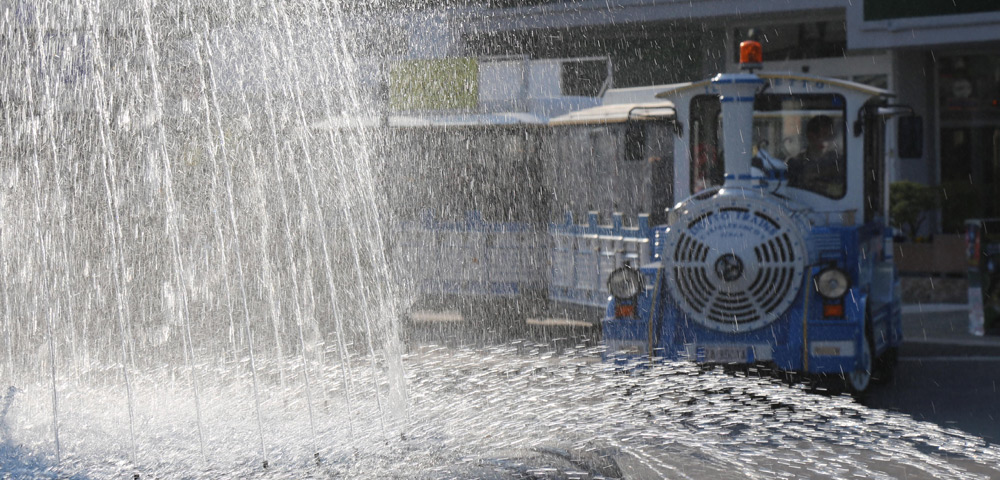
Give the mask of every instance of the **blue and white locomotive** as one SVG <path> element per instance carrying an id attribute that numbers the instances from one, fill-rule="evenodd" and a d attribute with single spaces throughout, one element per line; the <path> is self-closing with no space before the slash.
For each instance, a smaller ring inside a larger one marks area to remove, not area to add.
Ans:
<path id="1" fill-rule="evenodd" d="M 691 159 L 690 168 L 675 168 L 674 191 L 691 193 L 669 210 L 666 223 L 653 227 L 651 256 L 617 268 L 607 279 L 611 297 L 601 324 L 609 358 L 646 357 L 689 360 L 707 364 L 769 364 L 781 371 L 842 376 L 848 391 L 865 392 L 873 378 L 890 373 L 902 338 L 899 286 L 893 261 L 892 233 L 888 221 L 885 133 L 887 118 L 900 109 L 888 105 L 889 92 L 849 81 L 783 73 L 753 73 L 759 62 L 759 43 L 746 41 L 741 47 L 742 73 L 720 74 L 710 80 L 674 86 L 656 96 L 672 102 L 676 112 L 675 159 Z"/>

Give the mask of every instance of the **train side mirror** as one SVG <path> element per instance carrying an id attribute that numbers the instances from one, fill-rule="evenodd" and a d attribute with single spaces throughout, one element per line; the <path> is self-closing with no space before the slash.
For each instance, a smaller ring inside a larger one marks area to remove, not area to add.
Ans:
<path id="1" fill-rule="evenodd" d="M 922 117 L 918 115 L 911 115 L 898 117 L 897 130 L 897 149 L 899 157 L 907 159 L 921 158 L 923 155 L 923 124 Z"/>

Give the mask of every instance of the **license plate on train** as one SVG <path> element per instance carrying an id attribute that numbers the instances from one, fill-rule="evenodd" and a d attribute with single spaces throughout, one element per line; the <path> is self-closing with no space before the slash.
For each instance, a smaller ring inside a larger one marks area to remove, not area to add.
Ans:
<path id="1" fill-rule="evenodd" d="M 700 363 L 746 363 L 748 360 L 748 353 L 749 347 L 745 346 L 725 345 L 719 345 L 717 346 L 699 346 L 697 349 L 697 361 Z"/>

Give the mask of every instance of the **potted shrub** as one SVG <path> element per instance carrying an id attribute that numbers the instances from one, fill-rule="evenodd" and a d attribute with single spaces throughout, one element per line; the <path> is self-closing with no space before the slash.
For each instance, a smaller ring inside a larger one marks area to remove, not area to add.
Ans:
<path id="1" fill-rule="evenodd" d="M 890 184 L 890 217 L 892 225 L 901 231 L 905 238 L 916 240 L 922 226 L 931 211 L 938 207 L 938 189 L 933 187 L 910 181 L 898 181 Z"/>

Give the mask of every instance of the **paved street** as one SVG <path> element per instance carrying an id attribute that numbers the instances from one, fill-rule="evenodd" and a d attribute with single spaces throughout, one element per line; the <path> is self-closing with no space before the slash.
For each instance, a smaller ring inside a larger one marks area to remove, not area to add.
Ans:
<path id="1" fill-rule="evenodd" d="M 993 443 L 1000 443 L 1000 337 L 976 337 L 968 333 L 967 311 L 960 305 L 908 305 L 904 310 L 904 331 L 905 341 L 896 375 L 890 383 L 876 388 L 865 401 L 868 406 L 909 414 L 915 419 L 930 421 L 945 427 L 955 428 L 981 437 Z"/>
<path id="2" fill-rule="evenodd" d="M 908 304 L 904 309 L 904 345 L 900 353 L 900 362 L 894 377 L 888 384 L 875 386 L 864 402 L 867 406 L 905 414 L 919 420 L 932 422 L 946 428 L 954 428 L 983 438 L 991 443 L 1000 444 L 1000 337 L 976 337 L 968 333 L 968 313 L 964 305 L 935 304 L 922 306 Z M 503 342 L 511 333 L 475 327 L 457 322 L 428 322 L 419 328 L 418 341 L 455 345 L 462 344 Z M 588 329 L 561 327 L 542 328 L 535 326 L 525 333 L 532 342 L 551 345 L 557 350 L 594 342 L 585 340 L 593 335 Z"/>

